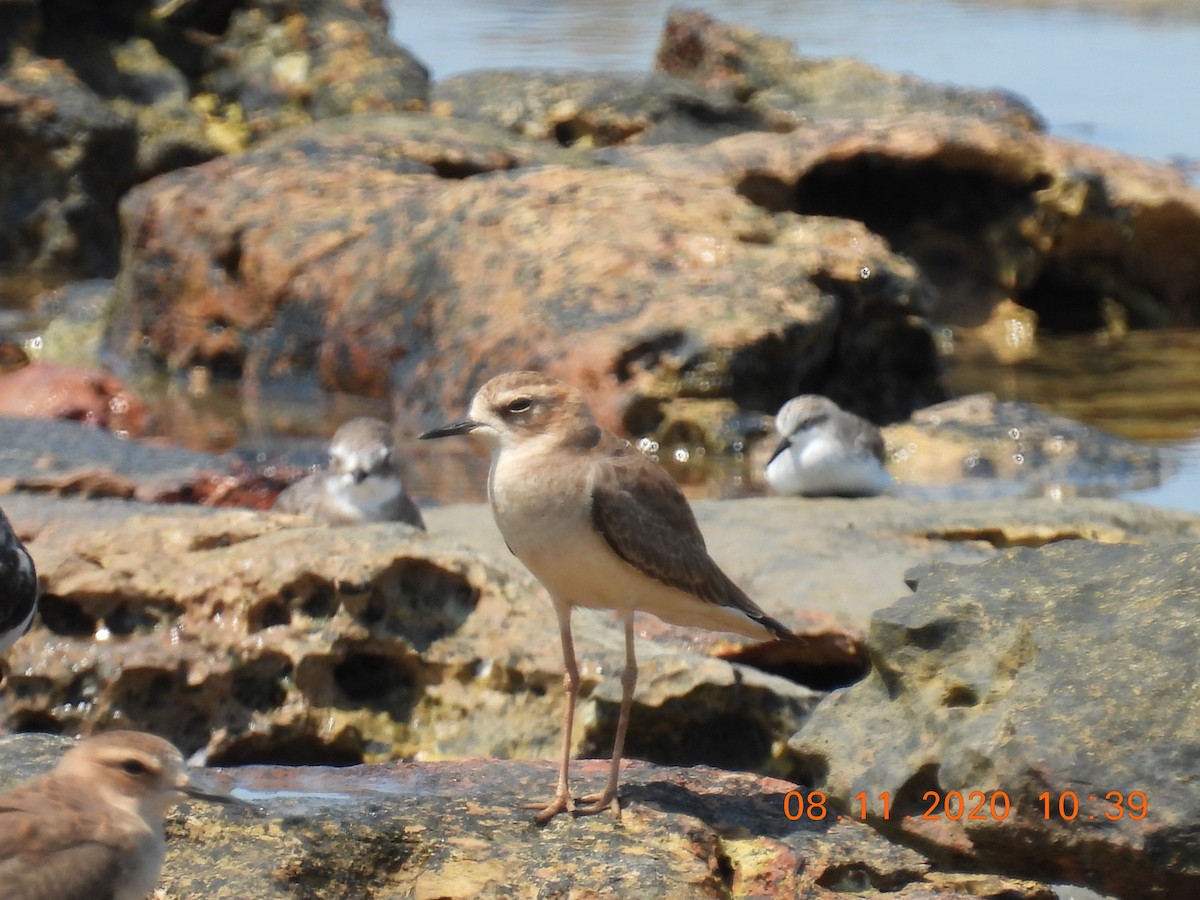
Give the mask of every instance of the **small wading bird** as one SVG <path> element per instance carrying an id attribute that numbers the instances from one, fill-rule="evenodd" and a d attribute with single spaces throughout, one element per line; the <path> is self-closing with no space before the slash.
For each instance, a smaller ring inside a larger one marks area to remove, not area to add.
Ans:
<path id="1" fill-rule="evenodd" d="M 891 484 L 891 478 L 884 468 L 885 445 L 879 428 L 869 421 L 842 409 L 829 399 L 818 395 L 802 395 L 791 399 L 782 406 L 775 418 L 775 425 L 781 439 L 766 467 L 765 474 L 769 486 L 777 493 L 811 496 L 869 496 L 881 493 Z"/>
<path id="2" fill-rule="evenodd" d="M 338 525 L 380 522 L 404 522 L 421 529 L 425 527 L 420 511 L 405 491 L 396 465 L 392 431 L 386 423 L 373 418 L 357 418 L 344 424 L 335 432 L 329 447 L 329 471 L 315 472 L 284 489 L 275 500 L 274 509 L 283 512 L 306 515 L 320 521 Z"/>
<path id="3" fill-rule="evenodd" d="M 33 560 L 13 530 L 4 512 L 0 509 L 0 653 L 5 652 L 15 641 L 29 630 L 37 607 L 38 591 L 37 578 Z"/>
<path id="4" fill-rule="evenodd" d="M 181 794 L 227 801 L 189 787 L 181 754 L 170 742 L 143 732 L 114 731 L 83 740 L 66 752 L 54 770 L 0 795 L 0 897 L 4 900 L 144 900 L 157 883 L 165 853 L 163 816 Z"/>
<path id="5" fill-rule="evenodd" d="M 545 823 L 563 810 L 586 815 L 609 809 L 619 818 L 617 794 L 621 758 L 637 674 L 633 632 L 634 610 L 645 610 L 673 624 L 730 632 L 756 639 L 796 639 L 786 627 L 763 612 L 711 559 L 690 507 L 670 476 L 633 446 L 596 426 L 577 389 L 536 372 L 514 372 L 493 378 L 477 391 L 466 418 L 423 433 L 421 439 L 471 434 L 481 437 L 492 453 L 488 492 L 495 520 L 510 549 L 550 592 L 557 615 L 564 658 L 566 703 L 558 780 L 554 797 L 540 809 L 535 821 Z M 609 775 L 605 790 L 576 807 L 568 785 L 571 738 L 579 678 L 571 631 L 571 610 L 575 606 L 617 610 L 624 625 L 626 665 L 622 675 L 622 696 Z"/>

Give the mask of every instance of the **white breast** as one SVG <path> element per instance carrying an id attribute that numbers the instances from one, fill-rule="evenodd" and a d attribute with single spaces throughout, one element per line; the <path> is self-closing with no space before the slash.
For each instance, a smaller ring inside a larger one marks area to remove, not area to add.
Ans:
<path id="1" fill-rule="evenodd" d="M 879 493 L 887 488 L 891 481 L 890 476 L 873 455 L 856 451 L 824 433 L 818 432 L 811 435 L 797 435 L 790 447 L 773 459 L 766 469 L 766 478 L 772 489 L 781 494 L 822 495 L 870 495 Z"/>

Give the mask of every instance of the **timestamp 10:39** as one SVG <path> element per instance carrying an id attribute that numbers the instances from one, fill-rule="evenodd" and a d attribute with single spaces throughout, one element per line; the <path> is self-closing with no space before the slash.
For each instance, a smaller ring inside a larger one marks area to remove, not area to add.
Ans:
<path id="1" fill-rule="evenodd" d="M 1044 792 L 1037 797 L 1043 820 L 1055 818 L 1065 821 L 1105 819 L 1112 822 L 1122 819 L 1141 820 L 1148 815 L 1148 798 L 1142 790 L 1128 792 L 1110 791 L 1101 796 L 1087 795 L 1087 802 L 1099 805 L 1085 812 L 1076 792 L 1068 790 L 1055 794 Z M 1003 791 L 984 792 L 972 791 L 965 795 L 958 791 L 939 792 L 930 790 L 922 794 L 922 801 L 928 805 L 923 812 L 903 817 L 931 820 L 1003 821 L 1007 819 L 1013 808 L 1009 795 Z M 826 794 L 816 790 L 805 793 L 793 789 L 783 796 L 784 816 L 790 820 L 808 819 L 818 821 L 831 817 L 836 819 L 853 818 L 864 820 L 868 817 L 868 797 L 865 791 L 854 795 L 849 816 L 843 816 L 830 811 Z M 876 798 L 881 802 L 882 814 L 878 817 L 886 820 L 892 818 L 890 794 L 884 791 Z M 856 803 L 858 815 L 854 815 Z"/>

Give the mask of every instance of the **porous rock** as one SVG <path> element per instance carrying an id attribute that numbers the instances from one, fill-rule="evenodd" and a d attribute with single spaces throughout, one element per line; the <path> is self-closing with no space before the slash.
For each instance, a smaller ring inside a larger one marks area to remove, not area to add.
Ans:
<path id="1" fill-rule="evenodd" d="M 244 804 L 220 806 L 190 799 L 167 817 L 167 854 L 159 889 L 167 900 L 202 896 L 216 900 L 277 895 L 307 898 L 481 897 L 670 897 L 855 898 L 877 889 L 898 900 L 992 898 L 996 900 L 1053 900 L 1046 886 L 993 875 L 965 875 L 938 870 L 917 852 L 889 844 L 859 822 L 786 817 L 784 802 L 794 784 L 703 767 L 680 769 L 633 762 L 626 766 L 621 824 L 604 815 L 578 819 L 563 815 L 544 828 L 535 828 L 520 804 L 543 797 L 554 776 L 552 764 L 468 760 L 459 762 L 373 765 L 334 769 L 254 766 L 222 771 L 201 770 L 195 778 L 208 784 L 217 779 Z M 0 738 L 0 789 L 48 769 L 68 742 L 41 734 Z M 595 761 L 577 765 L 577 784 L 600 784 L 606 763 Z"/>
<path id="2" fill-rule="evenodd" d="M 1200 694 L 1195 648 L 1199 553 L 1192 541 L 1139 546 L 1070 541 L 1039 549 L 1013 549 L 977 566 L 928 565 L 909 574 L 916 593 L 873 616 L 868 637 L 873 669 L 865 681 L 829 696 L 791 743 L 812 782 L 845 804 L 864 794 L 875 827 L 969 866 L 1000 867 L 1010 874 L 1083 884 L 1117 897 L 1188 897 L 1200 890 L 1200 841 L 1194 825 L 1200 816 L 1200 793 L 1194 777 L 1200 752 Z"/>
<path id="3" fill-rule="evenodd" d="M 8 497 L 4 504 L 36 561 L 43 591 L 38 625 L 11 652 L 2 714 L 7 728 L 76 732 L 120 725 L 166 734 L 185 750 L 219 762 L 357 762 L 365 759 L 461 756 L 551 757 L 558 749 L 563 667 L 549 602 L 541 588 L 512 561 L 504 566 L 447 538 L 396 525 L 328 529 L 285 517 L 242 512 L 187 511 L 111 501 L 56 501 Z M 785 742 L 821 694 L 776 675 L 697 654 L 664 641 L 643 646 L 634 722 L 644 730 L 647 757 L 697 763 L 709 755 L 737 768 L 779 772 L 787 768 Z M 608 685 L 625 660 L 619 630 L 599 613 L 579 612 L 575 621 L 583 684 L 577 744 L 607 753 L 620 694 Z M 722 729 L 756 737 L 731 749 Z M 670 732 L 676 740 L 650 740 Z"/>

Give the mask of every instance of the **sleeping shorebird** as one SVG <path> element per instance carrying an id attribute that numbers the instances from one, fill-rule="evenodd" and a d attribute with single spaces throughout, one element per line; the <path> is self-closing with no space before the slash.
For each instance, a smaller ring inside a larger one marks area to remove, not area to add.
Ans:
<path id="1" fill-rule="evenodd" d="M 5 652 L 15 641 L 29 630 L 37 607 L 38 593 L 37 576 L 32 558 L 13 530 L 5 514 L 0 509 L 0 653 Z"/>
<path id="2" fill-rule="evenodd" d="M 339 525 L 378 522 L 405 522 L 423 530 L 425 526 L 420 511 L 406 493 L 395 464 L 392 430 L 385 422 L 371 418 L 357 418 L 344 424 L 335 432 L 329 447 L 330 464 L 328 471 L 316 472 L 287 487 L 275 500 L 274 510 L 310 516 L 317 520 Z"/>
<path id="3" fill-rule="evenodd" d="M 635 610 L 645 610 L 672 624 L 731 632 L 755 639 L 795 639 L 787 628 L 763 612 L 711 559 L 690 507 L 668 473 L 627 442 L 596 426 L 578 389 L 535 372 L 514 372 L 491 379 L 475 394 L 467 418 L 423 433 L 421 439 L 477 434 L 492 452 L 488 491 L 495 520 L 510 549 L 548 590 L 557 614 L 564 659 L 566 703 L 558 780 L 554 797 L 540 809 L 535 821 L 545 823 L 563 810 L 586 815 L 610 809 L 620 817 L 617 793 L 621 757 L 637 675 L 633 626 Z M 608 781 L 604 791 L 576 806 L 569 790 L 569 758 L 579 675 L 571 632 L 571 610 L 575 606 L 617 610 L 624 624 L 626 663 L 622 676 L 622 696 Z"/>
<path id="4" fill-rule="evenodd" d="M 0 795 L 0 896 L 6 900 L 144 900 L 157 883 L 165 853 L 163 816 L 181 793 L 209 797 L 189 787 L 181 754 L 170 742 L 144 732 L 114 731 L 83 740 L 66 752 L 54 770 Z"/>
<path id="5" fill-rule="evenodd" d="M 869 421 L 842 409 L 829 399 L 818 395 L 800 395 L 785 403 L 774 419 L 781 440 L 767 464 L 765 473 L 768 484 L 776 493 L 812 496 L 869 496 L 881 493 L 891 484 L 891 478 L 884 468 L 885 445 L 879 428 Z"/>

